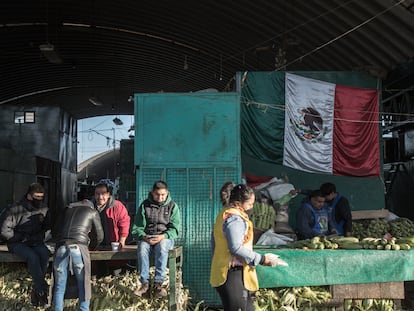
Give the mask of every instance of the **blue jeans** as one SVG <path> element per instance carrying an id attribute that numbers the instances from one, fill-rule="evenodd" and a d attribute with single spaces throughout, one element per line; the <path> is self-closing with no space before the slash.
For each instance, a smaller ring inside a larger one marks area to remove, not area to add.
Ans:
<path id="1" fill-rule="evenodd" d="M 48 286 L 45 280 L 45 273 L 46 275 L 49 259 L 49 251 L 47 247 L 43 244 L 38 245 L 34 246 L 28 246 L 24 244 L 20 243 L 16 243 L 10 248 L 10 252 L 14 253 L 25 259 L 27 263 L 28 271 L 31 276 L 33 280 L 33 288 L 37 293 L 44 292 L 47 294 Z"/>
<path id="2" fill-rule="evenodd" d="M 79 247 L 76 245 L 70 245 L 68 246 L 62 246 L 57 249 L 53 266 L 54 266 L 54 294 L 53 301 L 54 311 L 63 311 L 64 303 L 64 298 L 68 276 L 70 256 L 72 261 L 72 266 L 73 272 L 77 280 L 79 300 L 79 306 L 78 310 L 83 311 L 88 311 L 90 302 L 89 300 L 85 300 L 85 289 L 84 285 L 85 275 L 84 262 Z"/>
<path id="3" fill-rule="evenodd" d="M 174 247 L 174 240 L 168 239 L 164 239 L 155 245 L 151 245 L 145 241 L 141 240 L 138 245 L 137 251 L 138 265 L 140 273 L 140 283 L 149 283 L 150 256 L 152 251 L 154 252 L 155 271 L 154 282 L 158 283 L 162 283 L 164 281 L 166 269 L 168 261 L 168 255 L 169 251 Z"/>

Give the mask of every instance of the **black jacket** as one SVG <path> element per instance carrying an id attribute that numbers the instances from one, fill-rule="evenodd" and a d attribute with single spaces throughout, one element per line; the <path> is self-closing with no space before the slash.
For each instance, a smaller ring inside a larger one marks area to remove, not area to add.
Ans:
<path id="1" fill-rule="evenodd" d="M 97 242 L 98 246 L 102 241 L 104 236 L 101 222 L 99 214 L 94 208 L 93 206 L 83 202 L 78 202 L 70 204 L 65 210 L 64 216 L 60 225 L 59 228 L 61 228 L 58 234 L 57 239 L 56 248 L 64 244 L 81 244 L 89 246 L 92 250 L 97 245 L 89 245 L 90 241 L 89 234 L 92 230 L 96 230 Z"/>
<path id="2" fill-rule="evenodd" d="M 16 203 L 6 210 L 2 218 L 3 222 L 1 224 L 1 235 L 7 242 L 10 251 L 16 243 L 23 243 L 29 246 L 39 245 L 43 243 L 44 241 L 45 232 L 50 229 L 50 222 L 48 208 L 46 207 L 35 208 L 27 198 L 23 198 L 20 202 Z"/>

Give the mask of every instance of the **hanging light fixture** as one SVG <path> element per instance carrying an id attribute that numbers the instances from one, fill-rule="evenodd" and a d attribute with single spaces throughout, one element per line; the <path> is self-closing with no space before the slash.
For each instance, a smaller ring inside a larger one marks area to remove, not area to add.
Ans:
<path id="1" fill-rule="evenodd" d="M 44 57 L 51 63 L 56 64 L 61 64 L 63 61 L 61 57 L 57 52 L 53 44 L 47 43 L 45 44 L 43 44 L 39 45 L 39 49 Z"/>
<path id="2" fill-rule="evenodd" d="M 117 117 L 116 116 L 113 120 L 113 122 L 114 124 L 119 126 L 122 125 L 123 125 L 123 124 L 122 120 Z"/>
<path id="3" fill-rule="evenodd" d="M 93 96 L 88 99 L 90 103 L 91 103 L 95 106 L 102 106 L 103 104 L 103 103 L 98 97 L 94 96 Z"/>

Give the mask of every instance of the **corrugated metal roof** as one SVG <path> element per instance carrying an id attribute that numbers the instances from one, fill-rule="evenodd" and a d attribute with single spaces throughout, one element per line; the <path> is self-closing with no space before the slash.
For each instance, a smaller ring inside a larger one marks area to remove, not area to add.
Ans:
<path id="1" fill-rule="evenodd" d="M 363 71 L 384 78 L 384 88 L 405 88 L 413 85 L 414 30 L 414 0 L 368 0 L 322 0 L 190 1 L 162 1 L 134 0 L 112 1 L 106 0 L 14 1 L 0 1 L 0 32 L 1 38 L 0 61 L 0 104 L 45 105 L 62 105 L 76 118 L 110 114 L 133 114 L 133 105 L 128 99 L 133 93 L 148 92 L 185 92 L 211 88 L 224 91 L 237 71 L 306 70 L 317 71 Z M 39 45 L 51 43 L 62 58 L 62 64 L 51 64 L 39 50 Z M 104 105 L 96 107 L 87 100 L 93 96 L 99 98 Z M 396 70 L 400 74 L 395 78 Z"/>

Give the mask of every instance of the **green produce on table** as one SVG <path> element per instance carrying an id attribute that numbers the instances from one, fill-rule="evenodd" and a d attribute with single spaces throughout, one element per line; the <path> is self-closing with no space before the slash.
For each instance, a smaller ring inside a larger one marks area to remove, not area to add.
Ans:
<path id="1" fill-rule="evenodd" d="M 253 211 L 251 218 L 254 228 L 265 230 L 271 228 L 275 221 L 276 215 L 273 206 L 268 204 L 259 202 L 255 202 L 254 204 Z"/>
<path id="2" fill-rule="evenodd" d="M 388 222 L 384 219 L 373 219 L 357 220 L 353 222 L 353 230 L 352 235 L 361 239 L 368 237 L 380 238 L 388 234 L 392 236 L 397 238 L 408 237 L 414 236 L 414 222 L 409 219 L 405 218 L 398 218 Z"/>
<path id="3" fill-rule="evenodd" d="M 405 237 L 404 237 L 396 239 L 396 243 L 401 244 L 407 244 L 411 246 L 409 247 L 414 247 L 414 236 L 408 237 L 409 236 Z"/>
<path id="4" fill-rule="evenodd" d="M 389 239 L 381 238 L 367 237 L 360 240 L 356 237 L 315 237 L 311 239 L 301 240 L 288 243 L 286 247 L 300 249 L 336 249 L 359 250 L 365 249 L 378 250 L 408 250 L 414 247 L 414 237 L 410 237 L 398 239 L 393 237 Z"/>
<path id="5" fill-rule="evenodd" d="M 409 237 L 414 236 L 414 222 L 409 219 L 405 218 L 398 218 L 389 222 L 389 232 L 392 236 L 400 238 L 403 237 Z"/>

